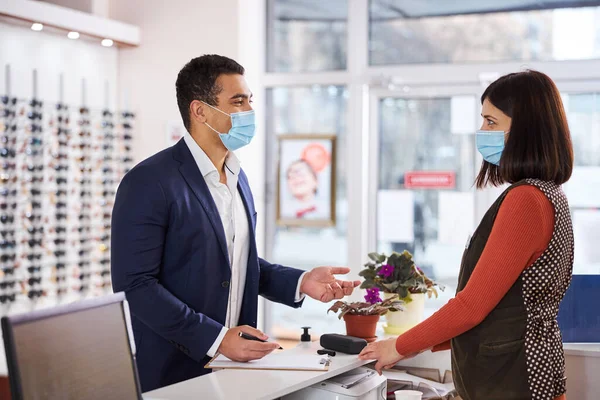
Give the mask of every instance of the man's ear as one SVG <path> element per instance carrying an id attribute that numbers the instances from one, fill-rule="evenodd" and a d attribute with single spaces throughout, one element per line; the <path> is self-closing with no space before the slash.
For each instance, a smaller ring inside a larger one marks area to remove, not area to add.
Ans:
<path id="1" fill-rule="evenodd" d="M 207 121 L 205 112 L 206 110 L 206 106 L 201 101 L 197 100 L 193 100 L 190 104 L 189 110 L 190 116 L 190 120 L 194 120 L 200 123 L 200 124 L 204 124 Z"/>

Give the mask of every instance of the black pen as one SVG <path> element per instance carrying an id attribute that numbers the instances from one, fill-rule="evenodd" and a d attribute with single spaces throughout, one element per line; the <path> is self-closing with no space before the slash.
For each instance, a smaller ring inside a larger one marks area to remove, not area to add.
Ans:
<path id="1" fill-rule="evenodd" d="M 249 340 L 260 341 L 258 342 L 269 343 L 266 341 L 251 335 L 247 334 L 243 332 L 239 332 L 239 336 L 243 338 L 244 339 Z M 282 350 L 284 349 L 280 346 L 279 349 Z"/>

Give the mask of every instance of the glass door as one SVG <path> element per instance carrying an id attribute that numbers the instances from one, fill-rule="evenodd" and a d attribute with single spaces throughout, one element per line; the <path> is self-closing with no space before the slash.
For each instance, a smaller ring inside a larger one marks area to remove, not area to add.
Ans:
<path id="1" fill-rule="evenodd" d="M 438 298 L 426 301 L 426 316 L 431 314 L 454 296 L 461 258 L 466 242 L 489 207 L 506 186 L 475 191 L 474 182 L 482 159 L 476 149 L 474 133 L 481 124 L 479 97 L 482 91 L 482 86 L 456 89 L 387 90 L 375 90 L 371 98 L 369 221 L 369 247 L 387 254 L 407 250 L 413 254 L 415 262 L 426 274 L 445 285 L 446 289 Z M 576 240 L 574 274 L 600 274 L 600 254 L 594 240 L 600 233 L 600 101 L 600 82 L 584 88 L 577 84 L 556 82 L 562 94 L 571 132 L 575 156 L 575 164 L 571 180 L 563 186 L 570 203 Z"/>
<path id="2" fill-rule="evenodd" d="M 467 239 L 476 227 L 479 203 L 485 202 L 486 193 L 476 193 L 473 184 L 481 161 L 476 150 L 474 133 L 480 123 L 477 87 L 469 91 L 429 94 L 425 92 L 407 95 L 406 88 L 401 92 L 388 91 L 376 93 L 371 100 L 371 199 L 371 247 L 385 253 L 408 251 L 413 255 L 416 264 L 430 277 L 445 285 L 447 289 L 437 298 L 426 302 L 426 315 L 430 315 L 454 296 L 461 258 Z"/>

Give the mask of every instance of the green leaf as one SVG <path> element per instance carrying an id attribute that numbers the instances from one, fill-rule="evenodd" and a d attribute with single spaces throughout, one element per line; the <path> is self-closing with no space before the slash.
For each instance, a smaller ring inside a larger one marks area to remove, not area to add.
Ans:
<path id="1" fill-rule="evenodd" d="M 393 293 L 395 293 L 399 286 L 399 282 L 395 282 L 391 283 L 383 283 L 382 286 L 383 286 L 387 289 L 386 292 Z"/>
<path id="2" fill-rule="evenodd" d="M 379 255 L 378 259 L 377 257 L 377 262 L 381 264 L 381 263 L 385 262 L 387 257 L 383 254 L 381 255 Z"/>
<path id="3" fill-rule="evenodd" d="M 368 289 L 373 287 L 375 285 L 371 282 L 364 281 L 360 286 L 360 289 Z"/>
<path id="4" fill-rule="evenodd" d="M 407 303 L 411 301 L 413 301 L 406 298 L 409 296 L 409 292 L 407 288 L 403 287 L 399 287 L 397 291 L 397 294 L 398 292 L 400 298 Z"/>
<path id="5" fill-rule="evenodd" d="M 364 263 L 364 267 L 369 268 L 375 268 L 376 265 L 374 263 L 370 262 L 365 264 Z"/>
<path id="6" fill-rule="evenodd" d="M 366 269 L 361 271 L 360 271 L 358 275 L 365 278 L 369 279 L 373 279 L 376 275 L 376 270 Z"/>
<path id="7" fill-rule="evenodd" d="M 374 252 L 370 253 L 369 252 L 368 256 L 372 261 L 377 262 L 380 256 L 378 253 Z"/>

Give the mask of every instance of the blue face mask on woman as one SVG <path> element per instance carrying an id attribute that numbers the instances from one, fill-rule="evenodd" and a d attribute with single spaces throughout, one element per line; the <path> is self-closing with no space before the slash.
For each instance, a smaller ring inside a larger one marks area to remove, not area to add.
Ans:
<path id="1" fill-rule="evenodd" d="M 499 166 L 502 153 L 504 149 L 505 141 L 505 131 L 500 131 L 478 130 L 476 133 L 476 143 L 478 151 L 482 154 L 484 160 L 492 164 Z"/>
<path id="2" fill-rule="evenodd" d="M 223 133 L 219 132 L 205 122 L 206 125 L 218 135 L 226 148 L 232 152 L 249 144 L 255 135 L 255 114 L 253 110 L 229 114 L 204 102 L 202 103 L 230 117 L 232 125 L 228 133 Z"/>

